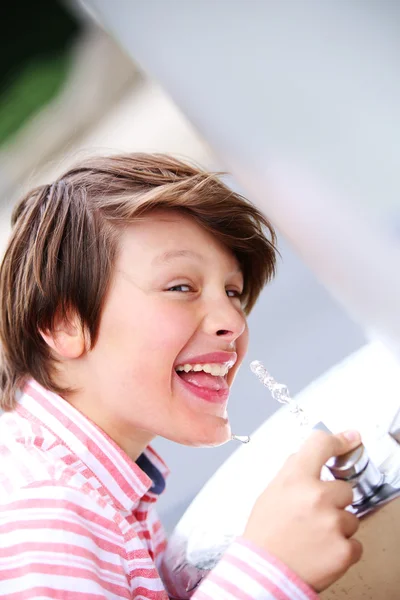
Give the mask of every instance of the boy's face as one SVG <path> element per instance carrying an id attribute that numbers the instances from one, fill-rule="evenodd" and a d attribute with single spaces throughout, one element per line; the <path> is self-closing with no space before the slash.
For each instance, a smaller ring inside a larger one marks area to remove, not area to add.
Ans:
<path id="1" fill-rule="evenodd" d="M 217 445 L 229 440 L 231 433 L 226 410 L 230 386 L 247 349 L 248 333 L 240 298 L 243 287 L 243 276 L 235 257 L 212 236 L 190 218 L 178 212 L 158 211 L 126 229 L 120 240 L 120 252 L 116 263 L 113 282 L 104 307 L 98 338 L 94 348 L 81 359 L 79 381 L 83 384 L 82 397 L 72 401 L 130 454 L 137 454 L 156 434 L 187 445 Z"/>

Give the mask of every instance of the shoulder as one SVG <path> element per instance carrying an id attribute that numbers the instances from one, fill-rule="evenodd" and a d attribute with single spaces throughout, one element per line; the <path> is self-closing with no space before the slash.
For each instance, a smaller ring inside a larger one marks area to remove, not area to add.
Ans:
<path id="1" fill-rule="evenodd" d="M 40 424 L 36 424 L 23 418 L 17 412 L 4 414 L 0 418 L 0 454 L 1 458 L 0 481 L 0 506 L 10 503 L 10 498 L 21 498 L 27 502 L 43 495 L 44 506 L 51 497 L 59 506 L 63 499 L 79 497 L 82 504 L 101 503 L 101 496 L 98 490 L 98 483 L 95 477 L 90 475 L 81 459 L 77 456 L 56 436 Z"/>
<path id="2" fill-rule="evenodd" d="M 76 463 L 70 453 L 51 432 L 39 424 L 24 418 L 16 410 L 8 413 L 3 413 L 0 417 L 0 454 L 2 461 L 2 467 L 0 471 L 0 503 L 15 493 L 21 488 L 26 487 L 37 482 L 54 479 L 63 480 L 63 471 L 68 472 L 71 478 L 71 469 L 70 464 Z"/>

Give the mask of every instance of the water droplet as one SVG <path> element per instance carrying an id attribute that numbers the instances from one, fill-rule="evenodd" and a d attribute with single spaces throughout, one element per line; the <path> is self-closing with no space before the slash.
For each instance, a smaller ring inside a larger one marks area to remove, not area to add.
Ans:
<path id="1" fill-rule="evenodd" d="M 235 440 L 245 444 L 249 443 L 251 439 L 249 435 L 244 436 L 232 435 L 231 438 L 231 440 Z"/>
<path id="2" fill-rule="evenodd" d="M 290 394 L 288 389 L 286 385 L 277 383 L 275 383 L 270 390 L 272 395 L 274 399 L 281 403 L 290 403 L 291 401 Z"/>
<path id="3" fill-rule="evenodd" d="M 290 412 L 295 415 L 300 425 L 308 425 L 308 419 L 303 410 L 291 397 L 288 389 L 286 385 L 278 383 L 269 373 L 260 361 L 252 361 L 250 365 L 251 370 L 259 379 L 264 386 L 268 388 L 273 398 L 280 403 L 288 405 Z"/>

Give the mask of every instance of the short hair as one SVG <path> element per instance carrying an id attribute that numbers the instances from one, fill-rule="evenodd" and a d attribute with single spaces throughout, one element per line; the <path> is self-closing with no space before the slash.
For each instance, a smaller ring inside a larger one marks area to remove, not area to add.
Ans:
<path id="1" fill-rule="evenodd" d="M 43 185 L 32 190 L 15 207 L 12 217 L 12 232 L 0 270 L 0 331 L 1 349 L 0 372 L 0 408 L 11 411 L 15 406 L 15 394 L 28 377 L 32 377 L 46 388 L 60 394 L 64 392 L 53 380 L 56 362 L 40 332 L 53 330 L 56 315 L 76 315 L 87 334 L 92 349 L 95 345 L 103 307 L 109 287 L 118 250 L 118 238 L 122 228 L 157 209 L 176 210 L 188 215 L 232 252 L 237 259 L 244 275 L 243 309 L 248 315 L 263 287 L 275 275 L 276 257 L 276 237 L 272 225 L 256 207 L 221 181 L 221 174 L 207 172 L 168 155 L 134 153 L 122 155 L 92 158 L 69 170 L 51 185 Z"/>

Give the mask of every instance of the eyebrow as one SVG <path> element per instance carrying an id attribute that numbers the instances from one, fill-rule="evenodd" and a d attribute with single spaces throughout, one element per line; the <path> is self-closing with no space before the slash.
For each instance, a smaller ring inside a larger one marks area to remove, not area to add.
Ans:
<path id="1" fill-rule="evenodd" d="M 168 263 L 176 258 L 186 257 L 190 258 L 194 258 L 198 261 L 203 261 L 204 257 L 200 254 L 194 251 L 183 249 L 179 250 L 167 251 L 155 257 L 152 261 L 152 265 L 156 266 Z M 239 268 L 231 273 L 231 275 L 235 275 L 239 274 L 243 279 L 244 277 L 243 271 Z"/>
<path id="2" fill-rule="evenodd" d="M 153 259 L 152 264 L 156 265 L 170 262 L 171 261 L 176 258 L 186 257 L 189 258 L 194 258 L 197 260 L 203 260 L 202 256 L 196 252 L 189 250 L 181 249 L 183 250 L 177 250 L 167 251 L 159 255 Z"/>

